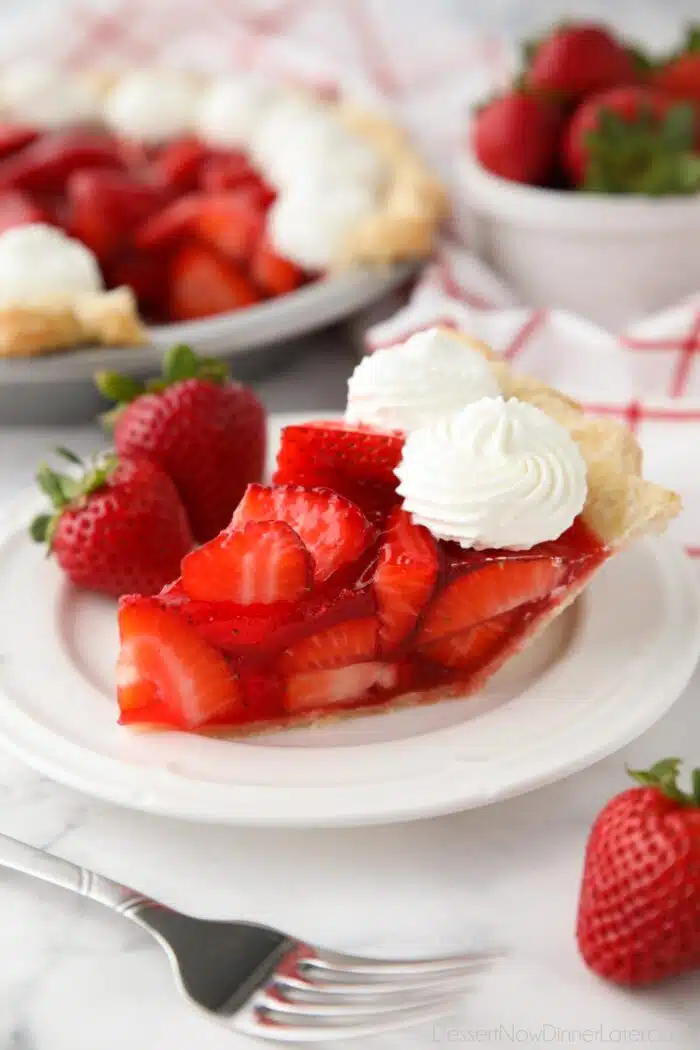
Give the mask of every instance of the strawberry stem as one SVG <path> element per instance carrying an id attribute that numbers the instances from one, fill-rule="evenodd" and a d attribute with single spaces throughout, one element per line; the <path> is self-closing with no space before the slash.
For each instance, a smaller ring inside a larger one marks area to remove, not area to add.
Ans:
<path id="1" fill-rule="evenodd" d="M 681 53 L 695 53 L 700 52 L 700 24 L 692 23 L 687 27 L 686 36 L 683 49 Z"/>
<path id="2" fill-rule="evenodd" d="M 638 193 L 653 196 L 689 194 L 700 191 L 700 158 L 694 151 L 695 123 L 696 119 L 693 107 L 685 102 L 671 106 L 664 119 L 660 121 L 648 108 L 641 108 L 635 120 L 626 119 L 611 109 L 601 108 L 597 128 L 586 136 L 588 159 L 584 189 L 593 192 L 620 193 Z"/>
<path id="3" fill-rule="evenodd" d="M 56 472 L 48 464 L 43 463 L 39 466 L 36 477 L 39 488 L 48 498 L 53 510 L 53 514 L 41 514 L 34 518 L 29 527 L 30 536 L 36 542 L 47 543 L 50 551 L 53 535 L 62 513 L 68 508 L 79 504 L 105 484 L 118 464 L 117 456 L 111 454 L 96 458 L 87 469 L 78 456 L 65 448 L 58 448 L 55 453 L 73 464 L 83 467 L 83 475 L 76 477 Z"/>
<path id="4" fill-rule="evenodd" d="M 144 382 L 137 381 L 132 377 L 109 371 L 99 371 L 94 376 L 94 381 L 99 391 L 106 399 L 115 402 L 115 407 L 100 416 L 104 428 L 109 430 L 113 429 L 124 407 L 146 393 L 160 393 L 172 385 L 190 379 L 205 379 L 218 384 L 224 384 L 229 378 L 229 371 L 225 362 L 214 358 L 200 357 L 187 344 L 177 344 L 166 353 L 163 360 L 162 374 Z"/>
<path id="5" fill-rule="evenodd" d="M 656 788 L 669 798 L 681 805 L 696 807 L 700 807 L 700 769 L 693 770 L 691 777 L 691 792 L 685 792 L 678 786 L 678 781 L 682 760 L 677 758 L 666 758 L 657 762 L 649 770 L 633 770 L 627 767 L 628 774 L 640 785 Z"/>

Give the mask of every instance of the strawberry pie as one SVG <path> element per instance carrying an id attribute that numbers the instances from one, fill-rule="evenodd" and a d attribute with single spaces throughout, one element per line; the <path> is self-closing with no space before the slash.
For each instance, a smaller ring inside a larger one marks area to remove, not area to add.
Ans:
<path id="1" fill-rule="evenodd" d="M 241 309 L 284 294 L 345 267 L 421 259 L 431 253 L 437 228 L 447 209 L 447 195 L 397 126 L 340 98 L 327 98 L 308 90 L 247 75 L 209 78 L 163 69 L 68 75 L 43 66 L 7 68 L 0 76 L 0 234 L 26 224 L 52 227 L 79 241 L 94 256 L 104 290 L 117 290 L 120 304 L 129 288 L 140 316 L 152 323 L 185 322 Z M 14 313 L 6 324 L 0 316 L 0 353 L 9 356 L 60 349 L 70 344 L 67 319 L 37 314 L 39 336 L 28 337 L 23 313 L 16 333 Z M 15 295 L 10 305 L 21 312 L 34 310 L 34 302 Z M 93 337 L 93 324 L 75 332 L 75 344 Z"/>
<path id="2" fill-rule="evenodd" d="M 587 418 L 576 402 L 534 379 L 518 376 L 489 348 L 446 330 L 433 329 L 362 360 L 350 381 L 345 419 L 288 426 L 283 432 L 273 484 L 249 486 L 227 529 L 183 558 L 180 577 L 156 597 L 125 596 L 118 609 L 121 647 L 116 674 L 121 722 L 126 725 L 247 734 L 473 695 L 509 659 L 524 648 L 577 598 L 606 560 L 643 535 L 661 533 L 680 510 L 679 496 L 641 477 L 641 452 L 633 436 L 616 422 Z"/>

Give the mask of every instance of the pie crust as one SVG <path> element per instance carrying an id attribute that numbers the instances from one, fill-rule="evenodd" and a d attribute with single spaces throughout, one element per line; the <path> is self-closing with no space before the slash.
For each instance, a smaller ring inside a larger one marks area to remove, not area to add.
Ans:
<path id="1" fill-rule="evenodd" d="M 348 235 L 336 265 L 340 269 L 354 265 L 381 264 L 422 259 L 430 255 L 434 247 L 439 227 L 449 212 L 449 198 L 446 190 L 412 146 L 405 131 L 386 119 L 364 111 L 349 103 L 341 103 L 338 107 L 338 117 L 345 128 L 363 138 L 372 146 L 386 164 L 387 179 L 375 213 L 364 220 Z"/>
<path id="2" fill-rule="evenodd" d="M 683 508 L 680 495 L 642 478 L 642 452 L 632 433 L 619 422 L 587 417 L 578 403 L 562 393 L 532 377 L 517 375 L 488 345 L 449 330 L 484 355 L 494 370 L 504 395 L 532 403 L 567 428 L 578 445 L 588 466 L 588 497 L 582 513 L 586 523 L 613 555 L 644 535 L 660 535 Z M 321 715 L 290 716 L 281 721 L 199 730 L 205 734 L 233 738 L 312 725 L 321 725 L 341 719 L 378 714 L 407 707 L 427 705 L 451 698 L 462 698 L 477 691 L 510 658 L 527 647 L 580 596 L 599 567 L 599 563 L 584 577 L 575 583 L 556 606 L 524 630 L 514 647 L 505 649 L 484 666 L 471 681 L 467 693 L 463 684 L 455 683 L 419 693 L 407 693 L 377 707 L 344 708 Z"/>
<path id="3" fill-rule="evenodd" d="M 88 345 L 134 347 L 148 342 L 147 330 L 140 319 L 134 294 L 129 287 L 120 287 L 112 290 L 84 297 L 74 301 L 48 300 L 25 306 L 19 304 L 0 308 L 0 358 L 31 357 Z"/>

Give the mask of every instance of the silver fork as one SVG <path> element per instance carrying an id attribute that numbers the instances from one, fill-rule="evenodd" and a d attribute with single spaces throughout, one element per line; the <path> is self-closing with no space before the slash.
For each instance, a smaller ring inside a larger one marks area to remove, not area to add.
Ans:
<path id="1" fill-rule="evenodd" d="M 128 918 L 150 932 L 167 952 L 181 994 L 209 1017 L 240 1033 L 280 1043 L 307 1043 L 374 1035 L 439 1019 L 454 1010 L 457 997 L 465 991 L 469 977 L 487 969 L 497 956 L 490 954 L 468 954 L 420 960 L 381 960 L 334 952 L 299 941 L 272 928 L 250 923 L 200 920 L 178 912 L 84 868 L 0 834 L 0 865 L 54 884 L 95 901 Z"/>

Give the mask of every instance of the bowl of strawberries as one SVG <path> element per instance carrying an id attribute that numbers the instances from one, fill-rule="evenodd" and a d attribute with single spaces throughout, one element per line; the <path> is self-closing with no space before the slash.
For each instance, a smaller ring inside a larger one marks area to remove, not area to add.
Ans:
<path id="1" fill-rule="evenodd" d="M 462 170 L 475 250 L 500 272 L 526 304 L 570 310 L 614 330 L 647 313 L 665 308 L 700 290 L 700 30 L 691 29 L 679 50 L 656 60 L 600 25 L 572 23 L 559 27 L 526 49 L 523 67 L 506 91 L 475 109 Z"/>

